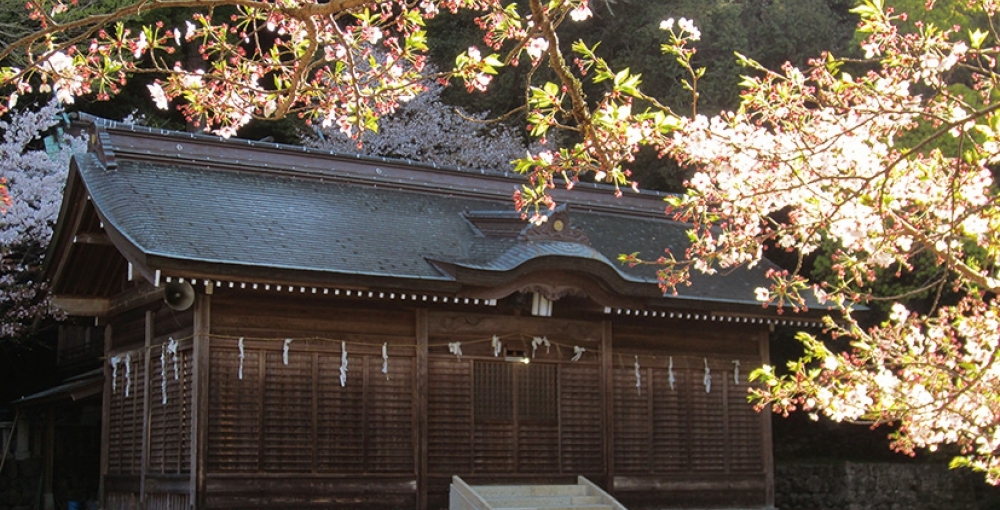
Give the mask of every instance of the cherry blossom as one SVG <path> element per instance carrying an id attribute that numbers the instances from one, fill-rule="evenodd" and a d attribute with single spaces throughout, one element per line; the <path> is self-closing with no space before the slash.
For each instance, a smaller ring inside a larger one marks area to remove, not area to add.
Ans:
<path id="1" fill-rule="evenodd" d="M 693 169 L 687 193 L 669 198 L 667 215 L 689 225 L 690 244 L 680 253 L 622 255 L 623 264 L 656 263 L 665 293 L 690 283 L 691 272 L 716 273 L 759 264 L 768 248 L 797 253 L 797 267 L 767 271 L 769 285 L 752 291 L 761 304 L 789 314 L 820 303 L 828 314 L 825 337 L 846 340 L 853 350 L 835 353 L 817 336 L 799 335 L 807 353 L 782 375 L 772 366 L 756 372 L 758 403 L 783 414 L 799 409 L 841 420 L 894 425 L 894 448 L 906 453 L 953 442 L 962 451 L 955 463 L 984 471 L 989 481 L 1000 482 L 1000 367 L 996 353 L 1000 340 L 1000 214 L 991 166 L 1000 161 L 1000 77 L 995 56 L 1000 52 L 996 2 L 971 3 L 967 10 L 977 27 L 937 27 L 921 22 L 909 33 L 899 25 L 903 18 L 877 0 L 858 1 L 864 62 L 822 53 L 804 69 L 789 64 L 771 70 L 744 56 L 737 57 L 746 70 L 739 109 L 710 117 L 698 112 L 699 80 L 707 70 L 697 66 L 698 27 L 691 18 L 666 19 L 661 25 L 661 50 L 681 68 L 683 86 L 692 93 L 688 109 L 676 112 L 641 91 L 643 76 L 633 69 L 612 69 L 594 45 L 560 39 L 562 23 L 586 20 L 593 15 L 586 0 L 530 0 L 505 5 L 497 0 L 351 0 L 320 3 L 303 0 L 181 0 L 127 3 L 113 13 L 68 21 L 58 0 L 39 0 L 28 5 L 41 30 L 0 49 L 0 62 L 18 54 L 28 65 L 0 69 L 0 107 L 13 108 L 26 92 L 52 92 L 65 104 L 84 94 L 109 99 L 134 75 L 154 73 L 159 78 L 149 90 L 157 105 L 174 105 L 194 124 L 229 137 L 252 119 L 299 115 L 331 136 L 343 132 L 355 146 L 378 129 L 378 124 L 427 92 L 428 80 L 462 83 L 473 94 L 486 92 L 496 73 L 526 65 L 525 106 L 518 110 L 534 139 L 563 138 L 568 143 L 539 146 L 517 157 L 512 168 L 529 178 L 512 199 L 523 215 L 539 223 L 555 204 L 550 192 L 557 184 L 571 187 L 582 178 L 610 183 L 619 195 L 637 187 L 629 167 L 645 145 Z M 865 330 L 855 318 L 854 307 L 873 298 L 867 289 L 881 275 L 906 272 L 927 259 L 937 274 L 914 292 L 954 292 L 956 299 L 935 302 L 927 314 L 898 305 L 885 323 Z M 439 71 L 427 68 L 425 20 L 441 11 L 473 11 L 483 42 L 455 56 L 454 68 Z M 192 9 L 182 28 L 160 21 L 134 30 L 118 22 L 166 7 Z M 810 282 L 803 273 L 805 258 L 831 245 L 831 278 Z M 405 139 L 396 135 L 392 152 L 405 156 Z M 201 58 L 180 58 L 178 47 Z M 234 13 L 219 18 L 216 6 Z"/>
<path id="2" fill-rule="evenodd" d="M 381 120 L 378 133 L 367 135 L 359 148 L 356 140 L 332 128 L 322 128 L 305 142 L 311 146 L 346 153 L 360 153 L 409 159 L 423 163 L 500 171 L 509 171 L 511 161 L 523 156 L 528 149 L 523 139 L 512 129 L 502 124 L 487 123 L 487 113 L 473 114 L 443 103 L 440 97 L 444 87 L 432 81 L 427 86 L 427 91 L 401 106 L 399 110 Z"/>
<path id="3" fill-rule="evenodd" d="M 30 149 L 29 145 L 58 123 L 59 106 L 53 103 L 38 110 L 16 110 L 7 121 L 0 121 L 0 157 L 5 161 L 3 177 L 9 188 L 11 201 L 3 215 L 0 224 L 0 335 L 1 341 L 20 341 L 33 326 L 38 318 L 50 314 L 45 282 L 41 278 L 40 267 L 62 200 L 61 191 L 65 180 L 71 153 L 85 149 L 83 140 L 68 138 L 60 140 L 58 153 L 49 154 L 44 150 Z"/>
<path id="4" fill-rule="evenodd" d="M 862 46 L 870 67 L 859 77 L 842 71 L 844 61 L 822 54 L 806 70 L 787 65 L 779 70 L 766 69 L 749 59 L 740 109 L 710 118 L 698 115 L 679 118 L 680 127 L 656 143 L 664 154 L 697 168 L 685 195 L 670 199 L 670 215 L 692 224 L 691 243 L 683 257 L 660 258 L 662 280 L 667 290 L 686 281 L 691 269 L 704 272 L 748 266 L 761 259 L 768 245 L 807 255 L 832 242 L 833 278 L 813 284 L 797 271 L 771 272 L 772 286 L 756 289 L 756 298 L 764 303 L 804 308 L 810 293 L 830 307 L 824 336 L 799 333 L 807 354 L 789 364 L 787 376 L 768 366 L 756 372 L 758 405 L 785 414 L 799 409 L 839 421 L 894 425 L 892 447 L 907 454 L 955 443 L 961 452 L 952 464 L 984 471 L 989 482 L 1000 483 L 1000 381 L 998 304 L 994 296 L 1000 291 L 1000 213 L 990 164 L 996 160 L 998 109 L 995 99 L 1000 77 L 995 71 L 995 47 L 988 47 L 985 33 L 922 25 L 915 33 L 902 33 L 898 17 L 876 0 L 864 0 L 856 9 L 867 37 Z M 929 255 L 939 275 L 918 291 L 948 288 L 961 296 L 957 304 L 936 303 L 930 314 L 914 313 L 901 303 L 893 304 L 887 322 L 865 330 L 855 318 L 854 307 L 872 298 L 866 289 L 882 274 L 911 270 L 921 254 Z M 691 72 L 690 60 L 683 60 L 684 43 L 699 33 L 669 20 L 661 27 L 675 35 L 671 52 Z M 846 339 L 853 347 L 847 352 L 832 352 L 822 338 Z M 996 13 L 992 6 L 982 6 L 977 13 L 992 20 Z M 966 75 L 974 88 L 956 88 Z M 949 149 L 946 140 L 955 140 L 958 149 Z"/>

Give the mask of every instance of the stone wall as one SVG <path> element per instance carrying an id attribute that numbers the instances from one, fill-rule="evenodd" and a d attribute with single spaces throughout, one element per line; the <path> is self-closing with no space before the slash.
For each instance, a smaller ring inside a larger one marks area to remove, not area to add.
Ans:
<path id="1" fill-rule="evenodd" d="M 802 461 L 778 463 L 775 471 L 776 507 L 781 510 L 927 510 L 950 509 L 977 510 L 1000 509 L 1000 489 L 987 485 L 982 475 L 968 470 L 950 470 L 945 464 L 857 462 L 842 461 L 822 463 Z"/>

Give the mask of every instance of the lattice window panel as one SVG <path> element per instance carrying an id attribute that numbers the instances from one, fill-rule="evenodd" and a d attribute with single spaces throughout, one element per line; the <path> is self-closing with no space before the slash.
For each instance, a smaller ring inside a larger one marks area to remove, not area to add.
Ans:
<path id="1" fill-rule="evenodd" d="M 490 420 L 509 420 L 513 419 L 514 394 L 513 365 L 504 363 L 486 362 L 476 362 L 474 366 L 474 381 L 475 415 L 477 423 Z"/>
<path id="2" fill-rule="evenodd" d="M 602 472 L 604 466 L 601 390 L 600 366 L 596 364 L 572 363 L 559 365 L 559 392 L 562 470 L 566 473 Z"/>
<path id="3" fill-rule="evenodd" d="M 699 471 L 724 472 L 726 467 L 727 438 L 725 434 L 726 424 L 723 378 L 726 374 L 717 370 L 711 372 L 711 392 L 706 392 L 704 382 L 704 374 L 702 370 L 687 371 L 689 394 L 692 400 L 689 408 L 690 418 L 690 426 L 688 434 L 691 451 L 691 469 Z"/>
<path id="4" fill-rule="evenodd" d="M 189 472 L 190 458 L 191 411 L 193 374 L 190 348 L 178 351 L 177 374 L 175 379 L 175 367 L 172 354 L 165 352 L 164 362 L 161 367 L 161 354 L 162 346 L 156 346 L 151 351 L 150 424 L 148 463 L 148 472 L 164 474 Z M 163 403 L 163 382 L 166 384 L 167 403 Z"/>
<path id="5" fill-rule="evenodd" d="M 592 363 L 547 364 L 541 363 L 527 365 L 481 360 L 459 360 L 452 356 L 429 359 L 428 404 L 428 463 L 431 474 L 492 473 L 601 473 L 604 465 L 600 366 Z"/>
<path id="6" fill-rule="evenodd" d="M 220 472 L 283 472 L 294 473 L 331 472 L 414 473 L 415 469 L 413 445 L 414 423 L 414 357 L 389 357 L 388 377 L 381 372 L 382 356 L 348 355 L 349 370 L 346 385 L 342 387 L 340 381 L 340 353 L 289 351 L 287 366 L 281 350 L 244 349 L 243 380 L 238 379 L 239 358 L 236 349 L 214 345 L 212 351 L 212 383 L 209 425 L 209 470 Z"/>
<path id="7" fill-rule="evenodd" d="M 763 466 L 762 449 L 763 445 L 762 426 L 761 419 L 769 419 L 766 414 L 762 417 L 747 400 L 748 390 L 750 386 L 746 378 L 746 372 L 741 375 L 738 385 L 731 380 L 727 382 L 727 393 L 729 417 L 729 443 L 733 445 L 730 455 L 730 470 L 737 472 L 762 472 Z M 742 364 L 747 367 L 748 362 Z"/>
<path id="8" fill-rule="evenodd" d="M 474 363 L 474 398 L 475 402 L 474 453 L 474 471 L 479 472 L 496 472 L 552 473 L 559 472 L 559 443 L 557 366 L 553 364 L 514 364 L 503 362 L 483 361 Z"/>
<path id="9" fill-rule="evenodd" d="M 616 472 L 625 473 L 647 473 L 652 465 L 652 432 L 650 412 L 650 400 L 649 369 L 642 369 L 642 378 L 645 382 L 642 388 L 637 388 L 634 368 L 629 367 L 617 367 L 613 369 L 614 384 L 614 459 Z"/>
<path id="10" fill-rule="evenodd" d="M 551 364 L 536 364 L 522 365 L 514 365 L 518 383 L 518 414 L 519 420 L 530 420 L 555 421 L 558 417 L 557 381 L 557 365 Z"/>
<path id="11" fill-rule="evenodd" d="M 688 371 L 674 370 L 674 386 L 672 390 L 669 383 L 670 373 L 668 369 L 655 368 L 650 371 L 652 375 L 649 381 L 652 403 L 653 436 L 652 451 L 653 462 L 652 469 L 656 472 L 670 472 L 686 470 L 690 464 L 689 422 L 687 413 L 690 397 L 681 389 L 690 387 L 689 379 L 693 375 Z"/>
<path id="12" fill-rule="evenodd" d="M 432 358 L 428 360 L 428 469 L 430 473 L 445 474 L 468 473 L 472 471 L 471 459 L 472 455 L 471 431 L 472 427 L 472 393 L 471 360 L 460 361 L 453 357 L 447 358 Z"/>
<path id="13" fill-rule="evenodd" d="M 211 369 L 210 374 L 208 442 L 208 469 L 213 472 L 256 472 L 260 471 L 261 435 L 261 393 L 263 382 L 261 370 L 261 352 L 246 348 L 243 363 L 243 378 L 239 379 L 239 367 L 240 363 L 236 349 L 221 349 L 213 346 L 210 356 Z"/>
<path id="14" fill-rule="evenodd" d="M 366 472 L 415 472 L 413 442 L 414 427 L 412 422 L 414 393 L 413 358 L 392 357 L 388 359 L 387 375 L 381 372 L 383 358 L 370 355 L 367 359 L 367 392 L 365 405 L 367 418 L 366 429 Z"/>
<path id="15" fill-rule="evenodd" d="M 514 368 L 518 390 L 518 472 L 535 473 L 550 473 L 559 471 L 559 438 L 557 384 L 557 365 L 532 363 L 528 365 L 517 364 Z"/>
<path id="16" fill-rule="evenodd" d="M 288 353 L 289 364 L 283 364 L 283 352 L 271 351 L 266 353 L 265 370 L 265 382 L 263 386 L 263 430 L 262 469 L 266 472 L 312 472 L 313 428 L 313 374 L 311 353 L 293 352 Z"/>
<path id="17" fill-rule="evenodd" d="M 113 474 L 141 474 L 144 379 L 144 361 L 142 351 L 132 351 L 129 361 L 123 353 L 117 369 L 110 399 L 109 434 L 110 444 L 108 462 L 108 473 Z M 125 363 L 130 363 L 130 367 L 127 371 Z"/>
<path id="18" fill-rule="evenodd" d="M 364 470 L 365 463 L 364 384 L 358 384 L 358 374 L 350 373 L 348 380 L 352 383 L 342 387 L 340 383 L 341 356 L 337 354 L 321 353 L 318 360 L 319 367 L 318 420 L 319 426 L 317 448 L 318 471 L 327 472 L 357 473 Z M 349 367 L 357 362 L 357 358 L 349 356 Z"/>
<path id="19" fill-rule="evenodd" d="M 636 388 L 635 370 L 631 367 L 616 367 L 614 371 L 614 454 L 616 472 L 624 474 L 646 474 L 696 471 L 714 473 L 737 472 L 760 472 L 763 468 L 761 418 L 746 401 L 747 384 L 745 372 L 739 384 L 734 383 L 732 371 L 716 368 L 711 373 L 711 392 L 705 392 L 703 369 L 677 369 L 673 371 L 675 380 L 674 389 L 669 386 L 669 370 L 661 367 L 641 367 L 642 387 Z M 745 361 L 744 366 L 750 365 L 753 361 Z"/>

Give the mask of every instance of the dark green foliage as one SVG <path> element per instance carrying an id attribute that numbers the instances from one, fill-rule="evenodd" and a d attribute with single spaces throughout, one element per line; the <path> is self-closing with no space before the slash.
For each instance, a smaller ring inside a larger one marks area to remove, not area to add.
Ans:
<path id="1" fill-rule="evenodd" d="M 692 95 L 680 84 L 685 75 L 672 59 L 661 53 L 660 46 L 667 39 L 658 26 L 663 19 L 688 17 L 702 30 L 702 39 L 697 44 L 696 64 L 708 69 L 699 83 L 698 113 L 710 114 L 737 107 L 739 96 L 739 76 L 747 71 L 738 65 L 734 52 L 742 53 L 770 67 L 780 67 L 786 60 L 800 66 L 826 49 L 842 54 L 854 34 L 857 17 L 847 11 L 854 5 L 850 0 L 621 0 L 609 5 L 601 0 L 593 3 L 594 18 L 578 23 L 566 20 L 561 36 L 564 49 L 578 39 L 591 44 L 600 41 L 598 52 L 616 70 L 627 68 L 643 74 L 642 90 L 681 114 L 691 115 Z M 525 62 L 515 72 L 503 71 L 488 92 L 468 94 L 460 87 L 452 87 L 442 96 L 446 102 L 474 111 L 490 111 L 495 117 L 524 104 Z M 442 13 L 428 24 L 432 60 L 441 68 L 449 66 L 456 55 L 473 45 L 483 48 L 482 35 L 472 21 L 476 15 Z M 680 192 L 685 174 L 674 162 L 659 159 L 651 151 L 639 154 L 631 169 L 642 187 Z M 590 97 L 600 97 L 601 88 L 587 84 Z"/>

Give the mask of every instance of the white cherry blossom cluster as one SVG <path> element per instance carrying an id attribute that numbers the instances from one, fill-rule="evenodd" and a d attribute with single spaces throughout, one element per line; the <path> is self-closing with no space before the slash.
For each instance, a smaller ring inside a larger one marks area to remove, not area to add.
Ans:
<path id="1" fill-rule="evenodd" d="M 406 159 L 431 164 L 478 169 L 509 170 L 511 161 L 524 155 L 527 148 L 525 141 L 506 125 L 485 123 L 486 114 L 473 114 L 443 103 L 440 96 L 443 88 L 440 84 L 430 83 L 427 91 L 401 107 L 397 112 L 382 119 L 378 133 L 365 135 L 362 144 L 334 129 L 320 129 L 317 135 L 309 137 L 306 142 L 310 146 L 346 153 L 357 153 Z"/>
<path id="2" fill-rule="evenodd" d="M 0 218 L 0 340 L 17 340 L 38 317 L 49 313 L 45 283 L 41 280 L 40 265 L 52 234 L 52 227 L 58 215 L 71 154 L 83 148 L 83 140 L 70 137 L 61 139 L 55 153 L 46 153 L 40 138 L 58 123 L 61 109 L 53 102 L 36 111 L 25 108 L 16 110 L 0 123 L 0 157 L 4 162 L 2 176 L 6 181 L 12 201 Z"/>
<path id="3" fill-rule="evenodd" d="M 692 223 L 688 251 L 660 259 L 662 280 L 667 287 L 685 283 L 688 270 L 710 272 L 755 264 L 769 247 L 797 252 L 800 259 L 824 245 L 831 246 L 831 277 L 815 286 L 795 271 L 768 271 L 772 285 L 755 289 L 756 299 L 764 304 L 803 306 L 809 287 L 835 307 L 838 322 L 828 319 L 828 336 L 849 341 L 851 350 L 834 353 L 817 337 L 799 334 L 807 355 L 790 363 L 788 375 L 779 375 L 771 366 L 756 372 L 758 401 L 784 414 L 799 409 L 835 420 L 894 425 L 893 448 L 905 453 L 956 443 L 961 453 L 954 463 L 985 471 L 988 482 L 1000 483 L 1000 281 L 1000 199 L 990 166 L 1000 159 L 1000 118 L 996 100 L 1000 87 L 1000 73 L 996 72 L 997 43 L 985 31 L 923 26 L 906 35 L 897 28 L 898 19 L 877 0 L 862 0 L 855 11 L 862 15 L 861 28 L 870 35 L 862 45 L 872 69 L 856 77 L 842 71 L 842 61 L 825 54 L 804 71 L 788 64 L 779 70 L 769 70 L 747 58 L 742 61 L 755 72 L 745 79 L 740 109 L 713 117 L 695 116 L 680 119 L 680 128 L 666 138 L 662 152 L 695 167 L 687 195 L 670 200 L 673 218 Z M 897 302 L 883 325 L 865 331 L 851 315 L 850 307 L 871 297 L 869 288 L 878 278 L 911 270 L 921 262 L 943 275 L 925 288 L 955 293 L 951 301 L 934 303 L 930 313 L 916 313 Z M 970 9 L 985 17 L 996 16 L 994 7 L 978 4 Z"/>

